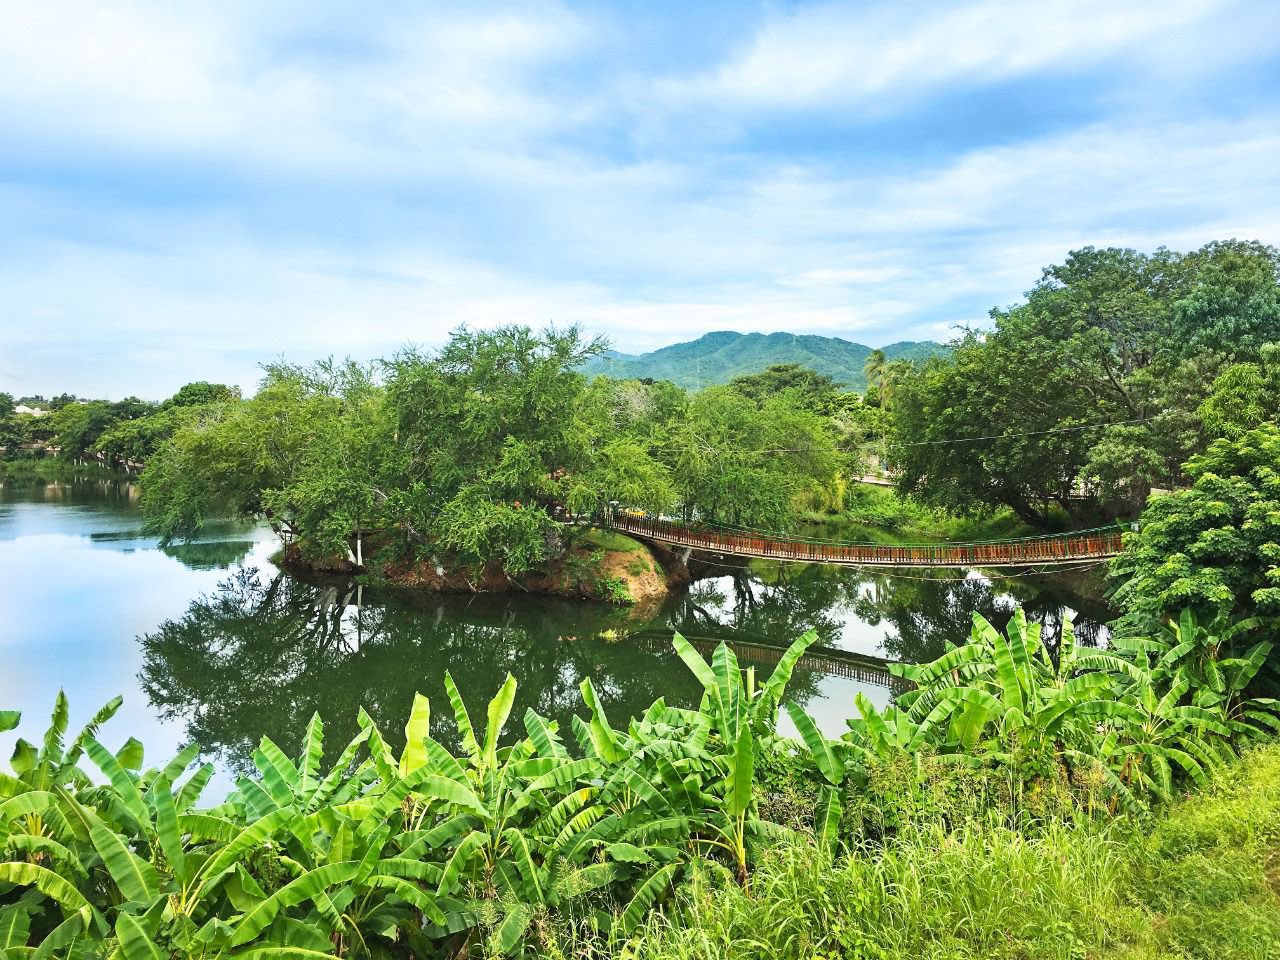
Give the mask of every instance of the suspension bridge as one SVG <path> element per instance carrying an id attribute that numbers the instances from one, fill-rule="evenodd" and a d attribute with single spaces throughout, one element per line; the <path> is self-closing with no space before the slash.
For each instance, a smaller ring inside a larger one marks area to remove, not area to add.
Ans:
<path id="1" fill-rule="evenodd" d="M 866 567 L 966 568 L 971 567 L 1019 568 L 1061 566 L 1105 560 L 1123 551 L 1123 532 L 1116 527 L 999 541 L 916 544 L 875 544 L 831 541 L 746 530 L 734 530 L 682 523 L 623 510 L 614 510 L 603 516 L 603 524 L 644 541 L 704 553 L 738 557 Z"/>

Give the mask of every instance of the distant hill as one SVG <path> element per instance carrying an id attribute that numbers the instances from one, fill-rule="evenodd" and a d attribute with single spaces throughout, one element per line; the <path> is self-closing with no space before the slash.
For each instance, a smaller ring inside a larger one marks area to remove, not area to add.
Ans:
<path id="1" fill-rule="evenodd" d="M 631 355 L 610 351 L 589 361 L 582 369 L 590 375 L 600 374 L 619 379 L 667 379 L 688 389 L 726 383 L 736 376 L 758 372 L 774 364 L 796 363 L 830 376 L 848 390 L 863 391 L 866 385 L 862 367 L 873 348 L 839 338 L 785 333 L 751 334 L 724 331 L 709 333 L 696 340 L 674 344 L 645 354 Z M 889 359 L 921 360 L 947 350 L 939 343 L 902 341 L 881 348 Z"/>

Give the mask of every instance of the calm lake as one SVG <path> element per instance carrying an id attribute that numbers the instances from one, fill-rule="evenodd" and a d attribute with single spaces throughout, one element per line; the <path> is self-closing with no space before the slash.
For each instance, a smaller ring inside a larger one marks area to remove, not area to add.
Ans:
<path id="1" fill-rule="evenodd" d="M 765 676 L 778 650 L 810 627 L 818 631 L 821 654 L 801 662 L 789 691 L 832 736 L 842 731 L 858 691 L 882 705 L 892 696 L 886 678 L 868 667 L 865 657 L 918 661 L 939 656 L 948 641 L 964 642 L 975 609 L 1001 625 L 1016 603 L 1055 634 L 1064 613 L 1072 614 L 1084 639 L 1097 639 L 1107 611 L 1074 595 L 1054 578 L 1037 575 L 993 580 L 979 572 L 901 570 L 888 575 L 835 567 L 762 565 L 697 582 L 645 616 L 601 605 L 523 596 L 440 596 L 380 592 L 345 583 L 307 584 L 282 575 L 268 559 L 278 546 L 269 529 L 241 524 L 218 525 L 196 543 L 163 547 L 143 534 L 136 487 L 126 479 L 85 476 L 52 482 L 26 478 L 0 484 L 0 709 L 23 710 L 22 735 L 39 737 L 59 687 L 71 698 L 73 728 L 116 693 L 125 705 L 101 736 L 113 749 L 133 734 L 147 745 L 149 763 L 164 759 L 194 739 L 218 766 L 223 789 L 265 733 L 292 754 L 313 711 L 326 718 L 329 753 L 338 753 L 363 705 L 395 743 L 416 690 L 432 698 L 434 735 L 448 743 L 454 736 L 441 678 L 450 670 L 475 716 L 510 671 L 521 682 L 514 720 L 530 707 L 563 723 L 580 710 L 578 684 L 590 675 L 616 725 L 661 697 L 677 705 L 695 705 L 699 689 L 669 646 L 675 629 L 700 645 L 726 639 Z M 9 754 L 15 734 L 0 735 L 0 749 Z"/>

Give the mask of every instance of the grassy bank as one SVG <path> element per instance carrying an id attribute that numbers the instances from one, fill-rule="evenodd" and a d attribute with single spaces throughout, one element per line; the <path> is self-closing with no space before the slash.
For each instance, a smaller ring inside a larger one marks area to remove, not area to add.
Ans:
<path id="1" fill-rule="evenodd" d="M 813 513 L 804 517 L 809 523 L 840 539 L 873 542 L 911 542 L 949 540 L 991 540 L 1033 535 L 1037 533 L 1007 509 L 986 517 L 960 517 L 900 496 L 891 488 L 863 483 L 853 483 L 846 492 L 843 511 L 838 514 Z"/>
<path id="2" fill-rule="evenodd" d="M 1156 958 L 1273 958 L 1280 955 L 1280 744 L 1252 749 L 1215 776 L 1210 787 L 1173 803 L 1148 821 L 1049 823 L 1030 835 L 974 820 L 949 830 L 938 823 L 917 823 L 880 847 L 831 861 L 809 845 L 782 846 L 761 860 L 747 892 L 702 871 L 673 907 L 654 917 L 628 945 L 611 950 L 566 942 L 563 955 L 638 960 L 707 960 L 867 958 Z"/>
<path id="3" fill-rule="evenodd" d="M 130 474 L 110 469 L 98 463 L 76 464 L 55 456 L 0 460 L 0 483 L 19 485 L 78 480 L 102 480 L 131 479 Z"/>

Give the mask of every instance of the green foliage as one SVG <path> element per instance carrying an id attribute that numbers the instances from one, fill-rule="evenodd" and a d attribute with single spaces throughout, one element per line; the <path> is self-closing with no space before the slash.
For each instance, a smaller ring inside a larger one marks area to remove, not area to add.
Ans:
<path id="1" fill-rule="evenodd" d="M 589 513 L 620 497 L 638 506 L 666 507 L 671 496 L 664 469 L 650 457 L 643 442 L 614 431 L 606 394 L 592 389 L 576 367 L 603 348 L 602 341 L 583 342 L 577 329 L 548 330 L 539 336 L 520 326 L 481 332 L 457 331 L 437 357 L 404 352 L 391 363 L 387 397 L 395 418 L 399 444 L 408 451 L 407 484 L 402 484 L 397 506 L 432 543 L 457 564 L 478 567 L 495 560 L 509 573 L 522 573 L 559 552 L 554 523 L 560 513 Z"/>
<path id="2" fill-rule="evenodd" d="M 93 451 L 101 456 L 110 464 L 145 464 L 178 429 L 193 424 L 211 412 L 210 407 L 237 402 L 240 398 L 239 389 L 201 381 L 186 385 L 152 412 L 134 418 L 118 419 L 101 432 L 93 447 Z"/>
<path id="3" fill-rule="evenodd" d="M 729 386 L 750 399 L 759 403 L 784 392 L 791 392 L 797 405 L 814 412 L 831 414 L 838 403 L 840 385 L 828 375 L 820 374 L 799 364 L 773 364 L 759 373 L 739 375 L 730 381 Z"/>
<path id="4" fill-rule="evenodd" d="M 434 738 L 431 705 L 415 697 L 399 754 L 363 710 L 357 734 L 325 768 L 325 726 L 313 716 L 295 759 L 264 737 L 231 796 L 213 808 L 195 806 L 213 769 L 193 766 L 195 746 L 159 767 L 145 767 L 141 745 L 131 739 L 113 754 L 100 740 L 100 728 L 121 705 L 114 700 L 68 743 L 68 705 L 61 695 L 41 742 L 17 741 L 9 773 L 0 777 L 0 936 L 10 951 L 64 950 L 71 956 L 257 956 L 378 957 L 557 954 L 569 929 L 585 950 L 621 948 L 655 958 L 692 949 L 689 932 L 720 955 L 812 956 L 869 950 L 1015 957 L 1044 942 L 1040 909 L 1070 935 L 1058 952 L 1068 957 L 1115 926 L 1116 893 L 1127 882 L 1180 919 L 1152 941 L 1167 944 L 1262 943 L 1276 931 L 1262 919 L 1276 896 L 1257 880 L 1257 863 L 1231 858 L 1232 881 L 1214 886 L 1212 895 L 1235 905 L 1236 926 L 1203 922 L 1192 867 L 1203 850 L 1222 846 L 1200 821 L 1127 850 L 1099 832 L 1097 815 L 1171 796 L 1180 776 L 1208 786 L 1225 769 L 1236 743 L 1276 724 L 1274 703 L 1241 699 L 1267 651 L 1214 659 L 1221 642 L 1186 616 L 1168 633 L 1109 652 L 1076 647 L 1069 626 L 1052 658 L 1032 625 L 1016 615 L 1004 635 L 976 616 L 972 640 L 931 663 L 900 670 L 915 687 L 884 711 L 859 698 L 848 735 L 829 741 L 794 703 L 786 705 L 805 748 L 801 760 L 773 732 L 791 673 L 816 635 L 798 638 L 762 683 L 721 643 L 708 661 L 678 633 L 673 646 L 704 692 L 698 710 L 671 709 L 661 700 L 621 727 L 612 724 L 590 679 L 580 685 L 584 711 L 566 730 L 530 709 L 510 730 L 517 683 L 510 676 L 481 712 L 469 707 L 449 674 L 445 697 L 462 750 L 454 755 Z M 1159 855 L 1187 861 L 1178 887 L 1161 889 L 1148 872 Z M 653 912 L 678 889 L 677 926 Z M 794 815 L 800 796 L 813 803 L 811 816 Z M 763 817 L 791 806 L 786 826 Z M 0 730 L 16 727 L 18 716 L 0 712 Z M 869 856 L 858 852 L 867 839 L 883 845 Z"/>
<path id="5" fill-rule="evenodd" d="M 1047 525 L 1046 507 L 1054 503 L 1078 520 L 1095 522 L 1099 514 L 1132 515 L 1140 511 L 1152 487 L 1176 488 L 1183 480 L 1182 464 L 1240 417 L 1246 427 L 1265 411 L 1262 347 L 1280 339 L 1280 253 L 1261 244 L 1230 241 L 1181 255 L 1163 249 L 1148 257 L 1131 250 L 1084 248 L 1048 269 L 1022 306 L 992 312 L 995 330 L 965 333 L 949 358 L 936 358 L 907 372 L 894 389 L 888 454 L 901 473 L 902 488 L 956 511 L 1004 504 L 1032 524 Z"/>
<path id="6" fill-rule="evenodd" d="M 66 743 L 68 706 L 61 694 L 41 745 L 19 739 L 9 773 L 0 778 L 0 936 L 7 951 L 70 949 L 69 956 L 286 956 L 390 957 L 457 956 L 473 944 L 506 956 L 534 948 L 549 917 L 579 917 L 616 936 L 628 936 L 696 859 L 726 863 L 745 879 L 750 848 L 763 828 L 755 814 L 753 769 L 757 738 L 766 734 L 793 667 L 813 636 L 799 640 L 759 688 L 721 644 L 710 667 L 678 636 L 676 646 L 706 685 L 701 710 L 676 710 L 659 701 L 621 730 L 610 725 L 589 679 L 580 688 L 590 720 L 574 717 L 572 750 L 555 723 L 528 709 L 522 720 L 524 734 L 502 744 L 516 698 L 516 681 L 510 675 L 478 719 L 446 673 L 447 700 L 464 749 L 456 757 L 431 737 L 431 705 L 418 696 L 406 726 L 406 747 L 396 756 L 373 721 L 361 711 L 359 732 L 325 770 L 323 723 L 313 716 L 296 760 L 265 737 L 253 756 L 256 777 L 241 777 L 225 802 L 200 811 L 195 805 L 213 768 L 189 770 L 198 750 L 193 745 L 161 767 L 143 769 L 142 747 L 132 740 L 113 755 L 97 738 L 100 726 L 120 707 L 119 698 L 106 706 L 70 744 Z M 19 717 L 4 711 L 0 731 L 14 728 Z M 86 755 L 99 772 L 93 780 L 79 766 Z"/>
<path id="7" fill-rule="evenodd" d="M 1215 441 L 1204 454 L 1190 461 L 1187 469 L 1194 482 L 1191 488 L 1154 498 L 1143 515 L 1139 529 L 1126 537 L 1126 551 L 1112 563 L 1112 576 L 1120 582 L 1114 598 L 1142 628 L 1190 607 L 1204 622 L 1229 614 L 1238 618 L 1260 617 L 1269 625 L 1280 623 L 1280 428 L 1271 422 L 1247 431 L 1237 439 Z"/>
<path id="8" fill-rule="evenodd" d="M 814 536 L 845 540 L 855 539 L 891 542 L 897 537 L 914 538 L 912 542 L 928 539 L 971 541 L 1010 539 L 1030 535 L 1033 531 L 1009 510 L 998 510 L 985 517 L 952 514 L 941 508 L 929 506 L 911 497 L 904 497 L 893 488 L 866 483 L 851 483 L 845 487 L 840 511 L 836 517 L 815 513 L 811 517 L 821 528 Z"/>
<path id="9" fill-rule="evenodd" d="M 826 741 L 794 705 L 791 712 L 819 771 L 832 787 L 866 784 L 876 770 L 908 761 L 918 770 L 927 757 L 970 768 L 999 770 L 1009 783 L 1009 814 L 1015 821 L 1073 808 L 1136 807 L 1151 797 L 1169 799 L 1179 775 L 1200 783 L 1231 754 L 1233 741 L 1280 728 L 1274 701 L 1241 699 L 1264 662 L 1271 645 L 1259 644 L 1244 657 L 1225 659 L 1208 667 L 1196 649 L 1220 645 L 1203 637 L 1189 613 L 1173 636 L 1133 641 L 1116 652 L 1079 648 L 1067 621 L 1054 657 L 1041 640 L 1039 624 L 1029 624 L 1019 609 L 1003 635 L 976 613 L 970 643 L 950 649 L 932 664 L 895 664 L 892 670 L 913 685 L 883 712 L 860 695 L 855 701 L 860 715 L 840 741 Z"/>
<path id="10" fill-rule="evenodd" d="M 1236 440 L 1246 431 L 1257 427 L 1265 422 L 1280 419 L 1280 343 L 1267 343 L 1260 348 L 1257 362 L 1233 364 L 1225 368 L 1214 381 L 1210 395 L 1200 406 L 1199 414 L 1210 435 Z"/>
<path id="11" fill-rule="evenodd" d="M 205 406 L 216 403 L 224 403 L 240 399 L 240 389 L 222 384 L 216 384 L 205 381 L 197 381 L 185 385 L 162 404 L 162 408 Z"/>
<path id="12" fill-rule="evenodd" d="M 145 416 L 115 422 L 95 438 L 93 450 L 108 461 L 144 462 L 143 501 L 148 527 L 166 540 L 192 538 L 211 517 L 266 518 L 290 548 L 286 556 L 326 567 L 344 562 L 361 567 L 368 552 L 410 571 L 421 564 L 470 579 L 548 571 L 565 556 L 572 538 L 564 525 L 620 505 L 653 513 L 681 512 L 686 519 L 786 528 L 807 508 L 838 512 L 882 414 L 822 374 L 787 363 L 690 397 L 673 383 L 587 379 L 579 369 L 604 343 L 584 340 L 576 328 L 541 332 L 512 325 L 482 332 L 458 330 L 436 354 L 404 351 L 382 367 L 385 383 L 357 364 L 271 365 L 252 399 L 217 384 L 193 383 Z M 85 417 L 80 404 L 71 404 L 58 417 Z"/>
<path id="13" fill-rule="evenodd" d="M 53 414 L 40 417 L 13 414 L 12 398 L 0 393 L 0 447 L 11 449 L 23 443 L 54 448 L 66 459 L 79 461 L 93 456 L 109 466 L 144 463 L 175 430 L 189 421 L 191 409 L 238 400 L 239 390 L 224 385 L 196 382 L 185 386 L 163 404 L 155 404 L 132 397 L 116 402 L 101 400 L 80 400 L 69 394 L 63 394 L 50 402 L 38 397 L 24 399 Z"/>
<path id="14" fill-rule="evenodd" d="M 666 454 L 680 499 L 688 515 L 714 522 L 776 529 L 786 526 L 793 519 L 795 499 L 830 485 L 840 467 L 840 457 L 825 419 L 797 405 L 794 396 L 784 392 L 758 404 L 732 388 L 718 387 L 702 391 L 691 399 L 686 418 L 675 425 Z"/>
<path id="15" fill-rule="evenodd" d="M 608 602 L 621 605 L 627 605 L 635 602 L 624 580 L 616 576 L 603 576 L 596 579 L 596 594 Z"/>
<path id="16" fill-rule="evenodd" d="M 220 516 L 265 517 L 287 542 L 297 542 L 304 549 L 346 557 L 365 531 L 381 523 L 386 496 L 380 489 L 398 453 L 390 439 L 392 426 L 381 391 L 375 386 L 370 371 L 355 364 L 324 361 L 307 368 L 278 363 L 269 367 L 262 387 L 251 401 L 170 407 L 169 414 L 181 418 L 181 426 L 151 459 L 142 477 L 143 505 L 148 527 L 167 539 L 189 538 L 198 533 L 207 519 Z"/>
<path id="17" fill-rule="evenodd" d="M 1043 340 L 1019 335 L 1002 336 L 998 332 L 984 337 L 972 332 L 955 344 L 951 357 L 933 359 L 904 376 L 896 391 L 887 454 L 891 465 L 898 471 L 900 491 L 957 514 L 1006 506 L 1027 523 L 1047 529 L 1051 504 L 1075 510 L 1071 495 L 1076 476 L 1083 467 L 1090 442 L 1078 433 L 1051 434 L 1046 431 L 1107 419 L 1094 400 L 1069 388 L 1074 376 L 1058 356 L 1035 352 Z"/>
<path id="18" fill-rule="evenodd" d="M 675 907 L 654 915 L 631 942 L 589 952 L 590 942 L 566 932 L 557 956 L 626 957 L 635 960 L 730 960 L 876 957 L 882 960 L 1111 957 L 1124 958 L 1184 957 L 1205 960 L 1248 960 L 1272 956 L 1280 945 L 1280 896 L 1269 873 L 1280 850 L 1280 746 L 1254 750 L 1216 776 L 1208 789 L 1172 805 L 1153 821 L 1051 822 L 1033 835 L 977 820 L 951 827 L 930 820 L 918 821 L 880 847 L 863 849 L 835 862 L 816 856 L 809 845 L 784 845 L 758 864 L 750 893 L 701 873 L 680 893 Z"/>
<path id="19" fill-rule="evenodd" d="M 31 420 L 30 416 L 20 417 L 14 412 L 15 402 L 11 394 L 5 393 L 0 393 L 0 447 L 8 458 L 14 458 L 17 449 L 26 439 L 25 422 Z"/>
<path id="20" fill-rule="evenodd" d="M 99 400 L 84 402 L 70 402 L 60 407 L 50 417 L 50 427 L 53 432 L 51 443 L 59 449 L 60 455 L 68 459 L 81 459 L 93 452 L 100 438 L 115 425 L 140 419 L 152 412 L 155 406 L 133 397 L 115 403 Z"/>

